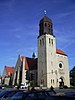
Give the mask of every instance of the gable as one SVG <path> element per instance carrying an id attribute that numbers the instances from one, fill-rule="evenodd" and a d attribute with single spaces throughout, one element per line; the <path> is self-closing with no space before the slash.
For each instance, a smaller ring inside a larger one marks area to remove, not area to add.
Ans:
<path id="1" fill-rule="evenodd" d="M 14 73 L 14 67 L 5 66 L 6 73 L 9 77 L 10 76 Z"/>

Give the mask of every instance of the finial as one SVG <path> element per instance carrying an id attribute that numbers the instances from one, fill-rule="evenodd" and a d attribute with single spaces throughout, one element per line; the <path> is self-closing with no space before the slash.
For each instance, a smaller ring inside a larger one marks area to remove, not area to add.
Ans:
<path id="1" fill-rule="evenodd" d="M 35 60 L 36 56 L 35 51 L 34 53 L 33 51 L 32 58 L 34 58 Z"/>
<path id="2" fill-rule="evenodd" d="M 46 10 L 44 10 L 44 14 L 46 15 Z"/>

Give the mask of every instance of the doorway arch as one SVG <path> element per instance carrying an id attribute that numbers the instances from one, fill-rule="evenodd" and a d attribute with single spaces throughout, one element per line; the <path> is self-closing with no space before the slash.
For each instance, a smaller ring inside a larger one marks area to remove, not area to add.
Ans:
<path id="1" fill-rule="evenodd" d="M 59 80 L 59 88 L 63 88 L 64 86 L 64 77 L 60 77 Z"/>

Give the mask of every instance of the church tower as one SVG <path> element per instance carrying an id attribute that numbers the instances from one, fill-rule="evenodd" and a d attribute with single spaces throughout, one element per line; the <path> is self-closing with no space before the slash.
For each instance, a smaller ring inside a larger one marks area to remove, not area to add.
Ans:
<path id="1" fill-rule="evenodd" d="M 42 85 L 48 87 L 50 87 L 52 85 L 52 81 L 54 83 L 53 86 L 56 87 L 56 80 L 57 82 L 56 75 L 57 71 L 56 66 L 56 39 L 53 33 L 53 24 L 51 19 L 50 19 L 45 15 L 40 21 L 39 25 L 39 29 L 38 44 L 38 85 Z"/>

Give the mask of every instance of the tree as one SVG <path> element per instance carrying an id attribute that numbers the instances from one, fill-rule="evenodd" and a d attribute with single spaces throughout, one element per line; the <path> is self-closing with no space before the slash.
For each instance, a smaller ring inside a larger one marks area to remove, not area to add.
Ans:
<path id="1" fill-rule="evenodd" d="M 70 84 L 73 86 L 75 86 L 75 65 L 70 72 Z"/>

